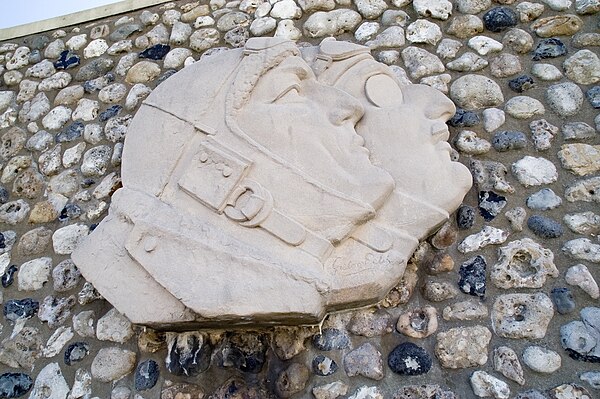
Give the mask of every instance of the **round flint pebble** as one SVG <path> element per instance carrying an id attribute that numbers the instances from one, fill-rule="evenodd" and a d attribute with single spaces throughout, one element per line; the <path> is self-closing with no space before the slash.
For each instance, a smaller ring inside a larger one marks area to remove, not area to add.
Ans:
<path id="1" fill-rule="evenodd" d="M 403 375 L 419 375 L 427 373 L 432 368 L 432 359 L 425 349 L 409 342 L 405 342 L 394 348 L 388 357 L 388 365 L 393 372 Z"/>
<path id="2" fill-rule="evenodd" d="M 25 395 L 31 388 L 33 384 L 33 381 L 29 375 L 23 373 L 15 372 L 8 372 L 6 373 L 0 374 L 0 398 L 16 398 Z"/>
<path id="3" fill-rule="evenodd" d="M 526 135 L 522 132 L 516 131 L 501 131 L 494 134 L 492 141 L 492 145 L 495 150 L 499 152 L 503 152 L 513 150 L 519 150 L 525 148 L 527 144 L 527 139 Z"/>
<path id="4" fill-rule="evenodd" d="M 468 205 L 462 205 L 458 210 L 456 214 L 457 225 L 460 230 L 466 230 L 472 227 L 474 223 L 476 215 L 476 212 L 474 208 Z"/>
<path id="5" fill-rule="evenodd" d="M 458 127 L 470 127 L 478 125 L 480 122 L 480 117 L 474 111 L 469 111 L 459 108 L 456 111 L 456 112 L 452 118 L 448 122 L 451 126 Z"/>
<path id="6" fill-rule="evenodd" d="M 545 238 L 555 238 L 559 237 L 563 234 L 563 230 L 562 225 L 554 220 L 547 217 L 538 215 L 534 215 L 529 218 L 527 224 L 531 231 L 540 237 Z"/>

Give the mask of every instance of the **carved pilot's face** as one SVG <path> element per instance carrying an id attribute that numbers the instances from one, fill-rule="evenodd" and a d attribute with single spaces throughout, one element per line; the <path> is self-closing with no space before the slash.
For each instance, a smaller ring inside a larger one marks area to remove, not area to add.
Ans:
<path id="1" fill-rule="evenodd" d="M 261 77 L 253 91 L 249 102 L 238 114 L 237 121 L 245 133 L 273 154 L 321 183 L 325 186 L 377 208 L 382 204 L 393 187 L 393 179 L 387 172 L 371 163 L 368 150 L 364 146 L 364 139 L 356 133 L 355 126 L 363 115 L 363 108 L 360 102 L 341 90 L 321 84 L 317 81 L 312 70 L 301 57 L 295 56 L 288 58 Z"/>
<path id="2" fill-rule="evenodd" d="M 455 107 L 449 99 L 437 90 L 425 85 L 410 85 L 400 86 L 386 72 L 365 78 L 349 72 L 334 85 L 360 99 L 366 114 L 357 125 L 356 130 L 364 138 L 374 163 L 383 167 L 391 173 L 395 180 L 397 189 L 432 205 L 445 209 L 453 209 L 459 205 L 464 194 L 471 185 L 471 174 L 465 166 L 451 159 L 451 148 L 448 143 L 449 133 L 446 122 L 455 113 Z M 383 72 L 388 68 L 384 65 L 380 64 Z M 374 59 L 362 62 L 375 63 Z"/>

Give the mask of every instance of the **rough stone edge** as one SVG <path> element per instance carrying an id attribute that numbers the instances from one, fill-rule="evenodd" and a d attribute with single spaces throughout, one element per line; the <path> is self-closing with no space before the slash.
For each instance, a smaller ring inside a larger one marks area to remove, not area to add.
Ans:
<path id="1" fill-rule="evenodd" d="M 153 6 L 159 4 L 171 2 L 173 0 L 126 0 L 93 8 L 65 15 L 8 28 L 0 29 L 0 41 L 12 39 L 60 28 L 64 28 L 69 26 L 83 23 L 136 10 Z"/>

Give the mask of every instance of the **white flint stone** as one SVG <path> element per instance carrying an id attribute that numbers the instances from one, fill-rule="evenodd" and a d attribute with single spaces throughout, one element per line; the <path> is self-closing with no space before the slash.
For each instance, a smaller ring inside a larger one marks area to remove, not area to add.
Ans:
<path id="1" fill-rule="evenodd" d="M 447 20 L 452 13 L 452 3 L 447 0 L 413 0 L 413 6 L 416 12 L 422 17 L 428 17 L 443 20 Z"/>
<path id="2" fill-rule="evenodd" d="M 498 52 L 503 50 L 503 44 L 489 37 L 485 36 L 475 36 L 468 40 L 468 46 L 479 54 L 483 56 L 493 52 Z"/>
<path id="3" fill-rule="evenodd" d="M 353 0 L 359 12 L 364 18 L 369 19 L 374 19 L 379 17 L 388 7 L 384 0 Z"/>
<path id="4" fill-rule="evenodd" d="M 312 390 L 312 393 L 315 399 L 334 399 L 341 396 L 346 395 L 349 387 L 341 381 L 335 381 L 330 383 L 314 387 Z"/>
<path id="5" fill-rule="evenodd" d="M 296 27 L 293 20 L 289 19 L 286 19 L 279 21 L 274 36 L 284 38 L 295 41 L 302 37 L 302 31 Z"/>
<path id="6" fill-rule="evenodd" d="M 421 48 L 410 46 L 401 51 L 401 55 L 405 65 L 409 72 L 411 78 L 415 79 L 419 79 L 425 76 L 432 75 L 438 73 L 442 73 L 445 71 L 445 67 L 438 57 Z M 402 29 L 398 27 L 389 27 L 384 33 L 388 30 L 395 28 Z"/>
<path id="7" fill-rule="evenodd" d="M 359 387 L 356 392 L 352 395 L 347 398 L 349 399 L 384 399 L 383 395 L 376 386 L 369 387 L 364 385 Z"/>
<path id="8" fill-rule="evenodd" d="M 482 230 L 478 233 L 467 236 L 458 246 L 458 251 L 464 254 L 478 250 L 492 244 L 500 244 L 506 241 L 509 234 L 503 230 L 490 226 L 484 226 Z"/>
<path id="9" fill-rule="evenodd" d="M 97 101 L 85 98 L 83 98 L 78 101 L 77 106 L 71 117 L 73 121 L 80 119 L 84 121 L 91 121 L 97 118 L 99 110 L 99 102 Z"/>
<path id="10" fill-rule="evenodd" d="M 118 76 L 126 76 L 127 72 L 134 64 L 138 59 L 138 54 L 134 52 L 135 53 L 129 53 L 121 57 L 114 70 Z"/>
<path id="11" fill-rule="evenodd" d="M 82 163 L 81 170 L 84 176 L 102 176 L 105 172 L 109 162 L 111 153 L 111 148 L 107 145 L 99 145 L 101 146 L 94 147 L 89 150 L 85 152 Z"/>
<path id="12" fill-rule="evenodd" d="M 541 80 L 546 81 L 553 81 L 560 80 L 563 75 L 561 71 L 555 66 L 551 64 L 540 63 L 532 64 L 531 72 L 533 76 Z"/>
<path id="13" fill-rule="evenodd" d="M 198 16 L 194 22 L 193 27 L 194 29 L 198 29 L 204 27 L 212 26 L 215 24 L 215 20 L 212 17 L 208 16 Z M 267 3 L 262 3 L 265 4 L 269 4 Z M 270 8 L 269 6 L 269 10 L 270 12 Z"/>
<path id="14" fill-rule="evenodd" d="M 517 354 L 512 348 L 505 346 L 500 346 L 494 350 L 494 369 L 506 377 L 522 385 L 526 384 L 523 374 L 523 370 Z"/>
<path id="15" fill-rule="evenodd" d="M 600 12 L 600 0 L 575 0 L 575 9 L 577 13 L 582 15 L 593 14 Z"/>
<path id="16" fill-rule="evenodd" d="M 594 146 L 582 143 L 575 143 L 573 144 L 565 144 L 561 146 L 561 150 L 557 154 L 563 167 L 575 174 L 581 176 L 595 173 L 600 171 L 600 145 Z"/>
<path id="17" fill-rule="evenodd" d="M 308 17 L 303 26 L 303 28 L 305 35 L 311 38 L 317 38 L 336 35 L 352 30 L 360 23 L 362 19 L 359 13 L 353 10 L 347 9 L 338 9 L 327 12 L 318 11 Z"/>
<path id="18" fill-rule="evenodd" d="M 580 87 L 574 83 L 568 82 L 564 83 L 560 83 L 549 87 L 546 92 L 546 100 L 553 111 L 562 117 L 567 117 L 576 115 L 583 103 L 584 96 Z"/>
<path id="19" fill-rule="evenodd" d="M 410 16 L 405 12 L 401 10 L 391 10 L 387 9 L 383 14 L 381 18 L 381 23 L 385 26 L 391 26 L 395 25 L 398 26 L 405 27 L 410 20 Z"/>
<path id="20" fill-rule="evenodd" d="M 109 47 L 106 53 L 109 55 L 115 55 L 117 54 L 130 52 L 133 48 L 133 42 L 130 40 L 122 40 L 115 43 Z"/>
<path id="21" fill-rule="evenodd" d="M 473 72 L 481 70 L 488 66 L 488 61 L 484 59 L 476 54 L 472 52 L 467 52 L 452 61 L 447 63 L 446 65 L 448 69 L 461 72 Z"/>
<path id="22" fill-rule="evenodd" d="M 86 147 L 86 142 L 80 142 L 74 146 L 65 150 L 62 159 L 62 163 L 65 168 L 68 168 L 78 163 L 81 158 Z"/>
<path id="23" fill-rule="evenodd" d="M 25 76 L 30 77 L 42 79 L 52 76 L 56 71 L 54 65 L 51 61 L 47 60 L 43 60 L 27 69 Z"/>
<path id="24" fill-rule="evenodd" d="M 0 206 L 0 221 L 6 223 L 10 225 L 15 225 L 23 221 L 29 212 L 30 211 L 30 207 L 28 203 L 21 199 L 16 200 L 8 202 Z"/>
<path id="25" fill-rule="evenodd" d="M 131 322 L 114 308 L 109 311 L 97 321 L 96 336 L 100 341 L 110 341 L 120 343 L 125 343 L 132 337 L 134 333 Z"/>
<path id="26" fill-rule="evenodd" d="M 486 132 L 490 133 L 494 131 L 500 127 L 505 123 L 505 113 L 503 110 L 496 108 L 487 108 L 482 112 L 484 129 Z"/>
<path id="27" fill-rule="evenodd" d="M 68 40 L 65 44 L 68 49 L 73 51 L 77 51 L 84 47 L 87 43 L 87 34 L 81 34 L 74 36 Z"/>
<path id="28" fill-rule="evenodd" d="M 491 149 L 491 144 L 486 140 L 482 138 L 478 137 L 477 133 L 469 130 L 460 131 L 455 140 L 455 146 L 460 152 L 472 155 L 478 155 L 483 154 L 487 152 Z"/>
<path id="29" fill-rule="evenodd" d="M 567 226 L 570 229 L 574 232 L 580 234 L 589 235 L 591 234 L 596 235 L 600 233 L 600 216 L 592 212 L 588 211 L 588 212 L 577 213 L 573 214 L 567 214 L 563 217 L 563 221 Z"/>
<path id="30" fill-rule="evenodd" d="M 160 75 L 161 69 L 159 65 L 153 62 L 149 61 L 140 61 L 131 67 L 128 71 L 126 75 L 126 82 L 131 84 L 140 83 L 146 83 L 154 80 Z M 123 95 L 126 93 L 126 87 L 123 91 Z"/>
<path id="31" fill-rule="evenodd" d="M 76 370 L 73 386 L 69 394 L 66 399 L 90 398 L 92 393 L 92 377 L 91 373 L 84 369 L 81 368 Z M 118 398 L 111 397 L 111 399 L 116 399 Z"/>
<path id="32" fill-rule="evenodd" d="M 190 48 L 195 51 L 200 52 L 207 50 L 214 46 L 219 42 L 220 38 L 220 34 L 218 30 L 214 28 L 201 28 L 196 31 L 190 36 L 189 41 Z"/>
<path id="33" fill-rule="evenodd" d="M 282 0 L 275 3 L 272 7 L 270 14 L 273 18 L 284 19 L 297 19 L 301 18 L 302 14 L 302 10 L 296 3 L 294 0 Z"/>
<path id="34" fill-rule="evenodd" d="M 16 70 L 12 70 L 14 71 L 8 71 L 4 73 L 3 77 L 4 81 L 7 86 L 12 86 L 16 85 L 20 83 L 23 77 L 22 73 Z"/>
<path id="35" fill-rule="evenodd" d="M 16 93 L 13 91 L 0 91 L 0 111 L 3 111 L 16 100 Z"/>
<path id="36" fill-rule="evenodd" d="M 388 65 L 392 65 L 397 63 L 400 57 L 400 53 L 398 51 L 394 50 L 383 50 L 378 53 L 376 57 L 378 61 L 382 62 Z"/>
<path id="37" fill-rule="evenodd" d="M 543 4 L 527 2 L 528 1 L 523 1 L 516 5 L 516 10 L 519 16 L 520 21 L 524 23 L 529 22 L 534 20 L 538 17 L 543 13 L 545 8 Z"/>
<path id="38" fill-rule="evenodd" d="M 600 389 L 600 372 L 598 371 L 589 371 L 581 374 L 580 377 L 581 380 L 588 383 L 590 385 L 595 389 Z"/>
<path id="39" fill-rule="evenodd" d="M 427 85 L 436 89 L 440 91 L 445 94 L 449 93 L 448 92 L 448 84 L 451 80 L 451 75 L 447 74 L 440 74 L 442 75 L 437 75 L 425 77 L 420 80 L 419 83 Z"/>
<path id="40" fill-rule="evenodd" d="M 98 95 L 99 100 L 104 103 L 115 103 L 119 101 L 124 97 L 127 92 L 127 88 L 124 84 L 120 83 L 115 83 L 105 87 L 101 89 Z"/>
<path id="41" fill-rule="evenodd" d="M 145 85 L 141 83 L 136 83 L 130 90 L 126 98 L 125 105 L 126 110 L 133 110 L 138 104 L 142 100 L 146 97 L 151 93 L 151 89 Z"/>
<path id="42" fill-rule="evenodd" d="M 12 56 L 6 63 L 6 69 L 10 71 L 11 70 L 19 69 L 29 64 L 29 60 L 30 50 L 28 47 L 23 46 L 16 49 Z"/>
<path id="43" fill-rule="evenodd" d="M 184 65 L 185 59 L 192 55 L 192 51 L 186 48 L 174 48 L 167 53 L 164 59 L 163 63 L 163 67 L 169 69 L 178 69 Z"/>
<path id="44" fill-rule="evenodd" d="M 490 0 L 456 0 L 455 4 L 459 12 L 466 14 L 477 14 L 488 9 L 491 5 L 492 1 Z"/>
<path id="45" fill-rule="evenodd" d="M 488 311 L 487 306 L 476 300 L 467 300 L 465 301 L 457 302 L 445 307 L 443 310 L 443 319 L 449 321 L 456 321 L 480 319 L 486 318 L 488 315 Z"/>
<path id="46" fill-rule="evenodd" d="M 568 269 L 565 275 L 565 280 L 568 284 L 579 287 L 591 297 L 591 298 L 596 299 L 600 298 L 600 291 L 597 283 L 588 269 L 584 264 L 578 264 L 573 266 Z"/>
<path id="47" fill-rule="evenodd" d="M 45 50 L 44 53 L 44 57 L 50 59 L 58 59 L 60 55 L 61 52 L 65 50 L 65 46 L 64 41 L 60 39 L 57 39 L 47 45 Z"/>
<path id="48" fill-rule="evenodd" d="M 558 176 L 556 168 L 552 162 L 544 158 L 540 157 L 539 158 L 528 156 L 527 156 L 512 164 L 512 171 L 520 183 L 527 187 L 551 183 L 557 180 Z"/>
<path id="49" fill-rule="evenodd" d="M 94 326 L 95 314 L 93 310 L 86 310 L 88 311 L 83 311 L 73 316 L 73 328 L 76 333 L 82 337 L 94 337 L 95 335 Z"/>
<path id="50" fill-rule="evenodd" d="M 46 344 L 42 350 L 42 356 L 49 358 L 53 357 L 60 353 L 62 349 L 65 345 L 74 335 L 72 331 L 71 327 L 61 326 L 51 335 Z"/>
<path id="51" fill-rule="evenodd" d="M 387 28 L 382 32 L 376 36 L 374 40 L 368 41 L 365 45 L 371 48 L 371 49 L 388 48 L 402 47 L 405 43 L 404 29 L 399 26 L 392 26 Z"/>
<path id="52" fill-rule="evenodd" d="M 61 89 L 69 85 L 72 79 L 72 77 L 69 73 L 62 71 L 57 72 L 51 76 L 42 80 L 38 86 L 39 91 L 48 91 Z"/>
<path id="53" fill-rule="evenodd" d="M 102 382 L 110 382 L 118 379 L 130 373 L 135 368 L 136 355 L 134 352 L 116 347 L 110 347 L 106 348 L 101 348 L 92 362 L 91 369 L 92 376 L 96 379 Z"/>
<path id="54" fill-rule="evenodd" d="M 182 13 L 180 11 L 173 9 L 168 9 L 163 13 L 162 17 L 162 21 L 165 25 L 170 26 L 172 26 L 175 22 L 180 20 L 181 16 Z"/>
<path id="55" fill-rule="evenodd" d="M 192 34 L 192 28 L 189 24 L 178 21 L 175 21 L 172 27 L 171 34 L 168 42 L 172 45 L 179 46 L 184 45 Z"/>
<path id="56" fill-rule="evenodd" d="M 85 60 L 87 59 L 100 56 L 100 55 L 104 54 L 109 47 L 105 39 L 95 39 L 89 43 L 86 47 L 83 52 Z"/>
<path id="57" fill-rule="evenodd" d="M 52 259 L 47 257 L 41 257 L 43 258 L 34 259 L 24 263 L 20 266 L 18 274 L 18 287 L 19 291 L 32 291 L 41 289 L 45 283 L 49 280 L 50 274 L 52 267 Z"/>
<path id="58" fill-rule="evenodd" d="M 517 96 L 512 98 L 507 101 L 504 108 L 505 112 L 514 118 L 519 119 L 528 119 L 537 116 L 544 115 L 545 109 L 542 103 L 538 100 L 534 98 L 527 96 Z"/>
<path id="59" fill-rule="evenodd" d="M 538 346 L 528 346 L 523 353 L 523 360 L 526 365 L 533 370 L 540 373 L 552 373 L 560 369 L 562 361 L 561 357 L 558 353 L 546 348 Z"/>
<path id="60" fill-rule="evenodd" d="M 63 127 L 66 122 L 70 120 L 72 112 L 71 109 L 64 106 L 59 106 L 52 109 L 42 120 L 42 125 L 45 129 L 52 130 L 57 130 Z"/>
<path id="61" fill-rule="evenodd" d="M 51 108 L 50 102 L 48 98 L 44 92 L 40 92 L 30 101 L 25 102 L 22 107 L 19 113 L 19 120 L 22 122 L 29 122 L 36 121 L 48 112 Z"/>
<path id="62" fill-rule="evenodd" d="M 407 27 L 406 34 L 406 39 L 412 43 L 423 43 L 427 44 L 436 45 L 440 41 L 442 37 L 442 33 L 440 27 L 436 24 L 427 20 L 423 19 L 419 19 L 412 23 Z"/>
<path id="63" fill-rule="evenodd" d="M 277 25 L 277 21 L 271 17 L 263 17 L 254 19 L 249 29 L 251 33 L 255 36 L 262 36 L 276 29 Z M 166 63 L 166 57 L 165 60 Z"/>
<path id="64" fill-rule="evenodd" d="M 365 42 L 371 40 L 375 38 L 380 28 L 379 23 L 375 22 L 363 22 L 355 31 L 354 35 L 357 41 L 361 42 Z"/>
<path id="65" fill-rule="evenodd" d="M 29 395 L 29 399 L 66 399 L 70 389 L 63 375 L 58 363 L 50 363 L 41 370 L 36 378 L 34 385 Z"/>
<path id="66" fill-rule="evenodd" d="M 590 239 L 584 238 L 578 238 L 569 241 L 564 244 L 562 248 L 562 251 L 573 258 L 576 259 L 593 262 L 594 263 L 600 263 L 600 245 L 592 243 Z"/>
<path id="67" fill-rule="evenodd" d="M 510 388 L 504 381 L 492 376 L 484 371 L 476 371 L 470 376 L 470 381 L 474 394 L 478 397 L 493 397 L 497 399 L 508 399 L 510 395 Z"/>
<path id="68" fill-rule="evenodd" d="M 137 37 L 139 38 L 145 37 L 148 43 L 143 47 L 152 46 L 158 44 L 167 44 L 169 39 L 169 32 L 167 28 L 166 28 L 164 24 L 157 25 L 144 36 Z"/>
<path id="69" fill-rule="evenodd" d="M 119 186 L 121 179 L 114 171 L 112 173 L 104 177 L 102 181 L 97 185 L 93 192 L 93 197 L 100 200 L 109 197 L 111 193 L 115 190 L 115 188 Z"/>
<path id="70" fill-rule="evenodd" d="M 552 10 L 557 11 L 561 11 L 568 10 L 572 4 L 572 0 L 540 0 L 544 3 L 549 6 Z"/>
<path id="71" fill-rule="evenodd" d="M 103 134 L 101 125 L 95 124 L 86 124 L 84 128 L 83 139 L 88 143 L 94 145 L 99 143 L 103 138 Z"/>
<path id="72" fill-rule="evenodd" d="M 52 242 L 54 251 L 56 254 L 65 255 L 72 253 L 79 244 L 89 233 L 89 227 L 82 224 L 74 224 L 57 229 L 52 236 Z"/>
<path id="73" fill-rule="evenodd" d="M 456 40 L 447 38 L 443 38 L 440 42 L 435 53 L 439 56 L 444 59 L 453 59 L 456 55 L 462 46 L 461 42 Z"/>
<path id="74" fill-rule="evenodd" d="M 460 77 L 453 82 L 450 88 L 450 96 L 459 107 L 468 110 L 474 110 L 483 108 L 496 106 L 504 102 L 502 91 L 497 83 L 490 79 L 481 75 L 469 74 Z"/>
<path id="75" fill-rule="evenodd" d="M 9 160 L 4 168 L 0 181 L 5 184 L 10 182 L 14 180 L 14 179 L 21 170 L 28 168 L 32 164 L 32 160 L 31 156 L 15 156 Z"/>
<path id="76" fill-rule="evenodd" d="M 585 49 L 577 52 L 565 60 L 563 64 L 563 67 L 568 78 L 579 84 L 585 85 L 597 83 L 600 79 L 600 60 L 597 54 L 589 50 Z"/>
<path id="77" fill-rule="evenodd" d="M 303 11 L 307 12 L 320 11 L 320 10 L 325 11 L 329 11 L 334 9 L 337 3 L 333 0 L 298 0 L 298 4 L 299 4 Z M 257 11 L 262 7 L 258 6 Z M 262 4 L 270 4 L 266 2 Z"/>
<path id="78" fill-rule="evenodd" d="M 543 338 L 546 334 L 548 326 L 554 314 L 554 306 L 550 298 L 544 293 L 539 292 L 534 294 L 511 294 L 499 295 L 494 302 L 491 313 L 492 327 L 497 335 L 504 338 L 523 339 L 538 339 Z"/>
<path id="79" fill-rule="evenodd" d="M 54 100 L 54 105 L 73 105 L 77 103 L 79 99 L 83 97 L 85 92 L 83 86 L 79 85 L 72 86 L 66 87 L 60 90 L 60 91 L 56 96 Z"/>

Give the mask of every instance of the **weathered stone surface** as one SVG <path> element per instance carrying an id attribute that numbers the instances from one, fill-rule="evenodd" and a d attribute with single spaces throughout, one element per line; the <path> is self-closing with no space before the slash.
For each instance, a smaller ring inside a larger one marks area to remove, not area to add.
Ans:
<path id="1" fill-rule="evenodd" d="M 474 394 L 478 397 L 493 397 L 499 399 L 508 399 L 510 395 L 510 388 L 504 381 L 492 376 L 484 371 L 476 371 L 470 376 L 470 381 Z"/>
<path id="2" fill-rule="evenodd" d="M 486 365 L 488 358 L 488 345 L 492 336 L 491 332 L 485 327 L 481 326 L 474 326 L 472 327 L 464 327 L 454 328 L 447 331 L 438 333 L 435 349 L 435 353 L 442 366 L 446 368 L 465 368 Z"/>
<path id="3" fill-rule="evenodd" d="M 594 173 L 600 171 L 600 146 L 596 145 L 596 146 L 580 143 L 568 144 L 563 145 L 558 153 L 558 156 L 564 168 L 571 171 L 577 175 L 582 176 Z"/>
<path id="4" fill-rule="evenodd" d="M 450 88 L 450 97 L 461 107 L 470 110 L 497 106 L 504 102 L 504 98 L 501 90 L 497 83 L 486 77 L 479 75 L 465 75 L 455 80 Z"/>
<path id="5" fill-rule="evenodd" d="M 493 360 L 494 364 L 494 369 L 506 377 L 516 382 L 521 385 L 525 385 L 525 380 L 523 374 L 523 370 L 518 357 L 514 350 L 506 346 L 502 346 L 494 349 L 494 356 Z"/>
<path id="6" fill-rule="evenodd" d="M 498 287 L 506 289 L 513 288 L 540 288 L 545 284 L 547 276 L 558 277 L 559 272 L 553 261 L 554 257 L 552 251 L 544 248 L 529 238 L 510 242 L 507 246 L 501 247 L 498 251 L 498 261 L 492 268 L 490 275 L 492 282 Z"/>
<path id="7" fill-rule="evenodd" d="M 563 347 L 573 359 L 596 363 L 600 362 L 600 345 L 598 345 L 600 337 L 600 330 L 598 322 L 600 321 L 600 308 L 596 307 L 586 307 L 581 310 L 580 314 L 582 320 L 573 321 L 562 326 L 560 330 L 561 338 L 561 343 Z"/>
<path id="8" fill-rule="evenodd" d="M 535 294 L 507 294 L 498 296 L 492 307 L 491 315 L 494 332 L 501 337 L 510 338 L 540 339 L 546 335 L 546 331 L 554 312 L 554 307 L 549 297 L 542 293 Z"/>
<path id="9" fill-rule="evenodd" d="M 106 347 L 100 349 L 94 359 L 91 366 L 91 372 L 93 377 L 102 382 L 110 382 L 118 379 L 132 372 L 135 366 L 136 354 L 128 350 L 115 347 Z"/>

